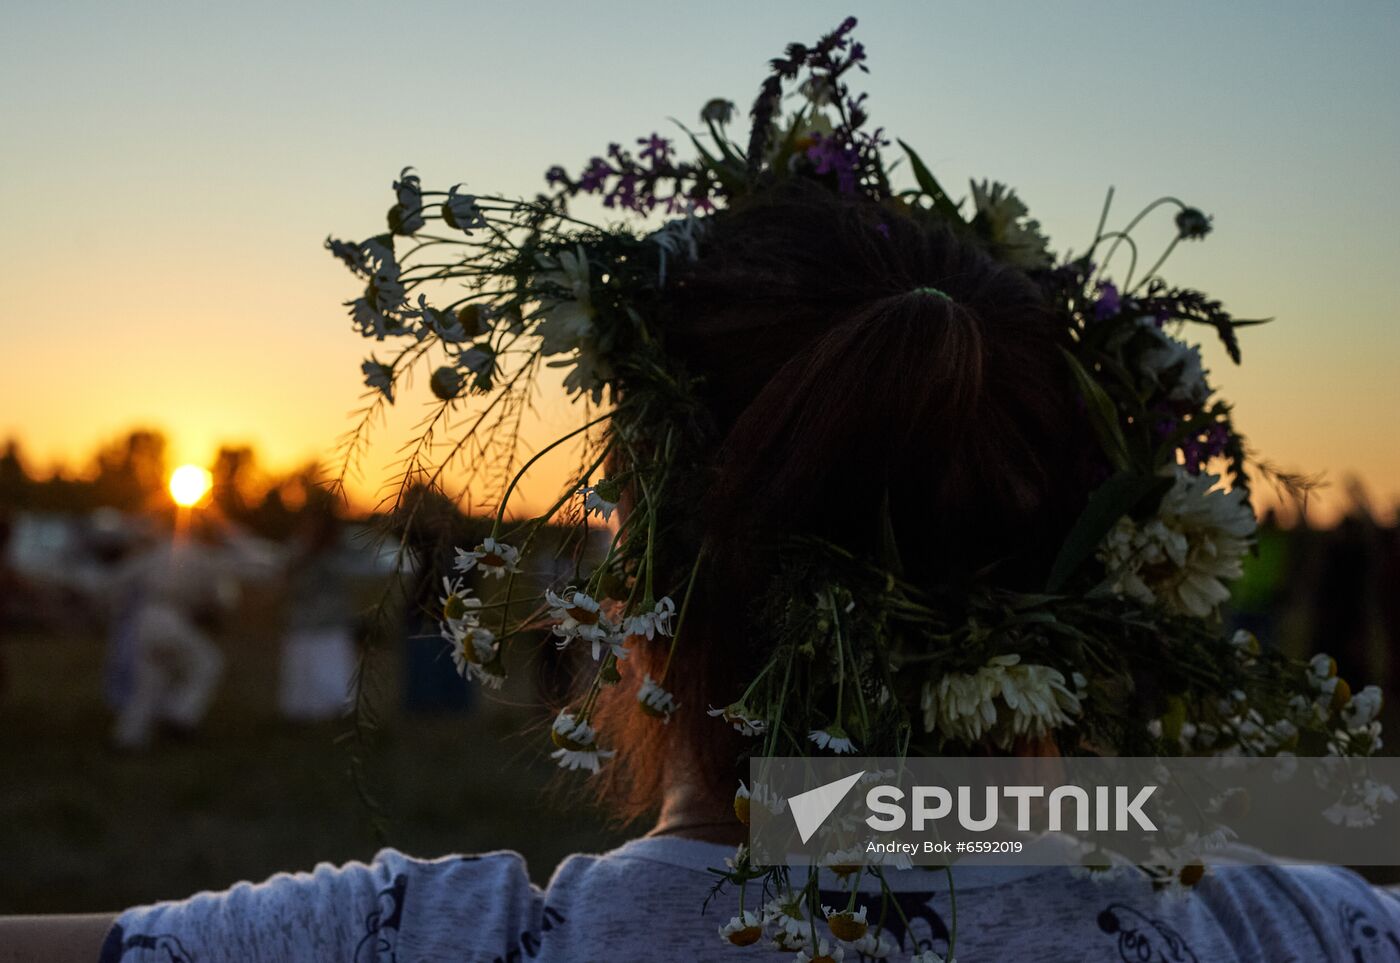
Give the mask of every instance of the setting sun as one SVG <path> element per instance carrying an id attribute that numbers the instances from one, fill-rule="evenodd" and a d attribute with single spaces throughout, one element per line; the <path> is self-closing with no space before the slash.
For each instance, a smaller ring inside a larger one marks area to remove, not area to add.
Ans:
<path id="1" fill-rule="evenodd" d="M 212 477 L 209 471 L 195 465 L 187 464 L 179 467 L 172 473 L 169 483 L 169 491 L 174 501 L 180 506 L 187 507 L 195 505 L 202 499 L 212 486 Z"/>

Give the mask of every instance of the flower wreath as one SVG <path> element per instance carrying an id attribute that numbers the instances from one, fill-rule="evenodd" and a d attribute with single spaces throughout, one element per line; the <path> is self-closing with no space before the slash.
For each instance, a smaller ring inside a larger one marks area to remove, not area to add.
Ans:
<path id="1" fill-rule="evenodd" d="M 454 574 L 443 577 L 442 634 L 462 675 L 497 688 L 507 675 L 507 640 L 545 618 L 559 647 L 583 647 L 597 664 L 589 691 L 552 724 L 553 755 L 564 768 L 595 772 L 612 754 L 594 723 L 599 693 L 618 680 L 617 662 L 638 646 L 665 645 L 664 668 L 639 686 L 636 709 L 662 721 L 703 707 L 679 706 L 665 684 L 684 634 L 689 592 L 704 555 L 678 584 L 659 584 L 655 559 L 675 511 L 676 481 L 698 429 L 696 386 L 667 356 L 667 332 L 654 321 L 676 268 L 703 256 L 708 218 L 719 210 L 797 179 L 947 226 L 1034 280 L 1063 325 L 1062 352 L 1109 468 L 1060 550 L 1042 591 L 1031 594 L 980 584 L 956 596 L 903 581 L 891 567 L 810 538 L 795 541 L 769 587 L 761 620 L 772 642 L 767 658 L 737 700 L 707 712 L 752 740 L 758 757 L 860 752 L 899 757 L 1052 739 L 1064 750 L 1142 756 L 1196 754 L 1370 754 L 1380 746 L 1377 687 L 1354 693 L 1326 655 L 1301 664 L 1263 646 L 1248 632 L 1226 633 L 1217 612 L 1253 543 L 1256 521 L 1247 496 L 1255 474 L 1296 493 L 1307 485 L 1253 458 L 1184 332 L 1193 325 L 1211 326 L 1237 364 L 1240 321 L 1199 291 L 1170 286 L 1157 273 L 1176 244 L 1206 238 L 1213 221 L 1172 197 L 1154 202 L 1118 231 L 1107 230 L 1111 190 L 1089 250 L 1057 259 L 1018 195 L 1000 183 L 972 183 L 970 205 L 954 201 L 911 147 L 899 141 L 911 183 L 897 190 L 883 156 L 889 142 L 847 84 L 852 72 L 868 69 L 853 17 L 812 45 L 792 44 L 775 60 L 751 109 L 747 141 L 733 138 L 734 104 L 711 99 L 699 114 L 705 135 L 685 131 L 695 157 L 678 160 L 675 142 L 655 134 L 591 159 L 575 176 L 559 166 L 547 171 L 548 192 L 528 200 L 424 189 L 410 167 L 397 179 L 387 232 L 357 244 L 327 239 L 327 247 L 367 284 L 349 312 L 362 336 L 400 345 L 387 360 L 365 360 L 369 422 L 412 370 L 426 364 L 437 403 L 402 476 L 437 483 L 454 457 L 475 485 L 488 466 L 498 469 L 499 506 L 490 537 L 457 553 Z M 861 907 L 821 908 L 815 874 L 798 886 L 784 869 L 752 866 L 742 848 L 718 880 L 740 888 L 739 912 L 719 934 L 739 946 L 765 937 L 812 960 L 839 959 L 843 947 L 883 956 L 889 940 Z M 551 518 L 610 521 L 624 490 L 633 496 L 602 561 L 523 606 L 512 596 L 521 559 Z M 585 424 L 519 465 L 517 426 L 545 367 L 565 369 L 564 386 L 589 409 Z M 546 450 L 582 436 L 584 467 L 540 517 L 507 526 L 505 508 L 520 478 Z M 1174 211 L 1176 234 L 1155 264 L 1140 273 L 1133 229 L 1157 210 Z M 465 406 L 472 412 L 446 463 L 429 466 L 432 435 Z M 572 215 L 569 202 L 588 195 L 625 219 L 602 227 Z M 502 599 L 487 606 L 463 584 L 469 572 L 506 580 Z M 1190 886 L 1202 871 L 1195 863 L 1154 870 L 1157 883 Z M 611 452 L 626 454 L 624 475 L 601 478 Z M 762 910 L 744 906 L 748 883 L 763 880 Z M 754 797 L 740 784 L 734 810 L 745 823 Z M 1106 268 L 1122 250 L 1127 272 L 1111 280 Z M 642 221 L 660 211 L 671 218 L 652 231 Z M 350 438 L 351 453 L 364 441 L 363 425 Z M 448 300 L 430 303 L 428 291 L 449 291 Z"/>

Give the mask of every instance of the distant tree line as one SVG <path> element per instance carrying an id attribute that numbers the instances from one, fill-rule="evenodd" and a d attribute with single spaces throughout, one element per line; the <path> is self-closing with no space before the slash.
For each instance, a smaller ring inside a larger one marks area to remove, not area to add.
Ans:
<path id="1" fill-rule="evenodd" d="M 173 509 L 166 487 L 171 468 L 166 438 L 160 431 L 142 428 L 133 430 L 99 447 L 84 470 L 63 466 L 44 477 L 31 470 L 18 441 L 11 439 L 0 450 L 0 515 L 23 511 L 86 513 L 104 506 L 130 513 L 165 515 Z M 225 516 L 266 537 L 281 539 L 293 533 L 306 510 L 332 511 L 336 500 L 314 463 L 289 472 L 273 473 L 262 470 L 253 447 L 230 445 L 221 447 L 211 468 L 213 483 L 210 500 Z"/>

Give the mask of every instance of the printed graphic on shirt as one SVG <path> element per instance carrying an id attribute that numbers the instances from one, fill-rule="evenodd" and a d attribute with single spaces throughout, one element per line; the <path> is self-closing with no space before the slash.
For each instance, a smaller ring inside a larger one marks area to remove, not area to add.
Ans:
<path id="1" fill-rule="evenodd" d="M 121 925 L 114 925 L 109 931 L 100 954 L 99 963 L 197 963 L 196 957 L 187 950 L 175 936 L 168 934 L 147 935 L 138 933 L 127 938 Z"/>
<path id="2" fill-rule="evenodd" d="M 407 877 L 400 873 L 394 879 L 392 884 L 379 892 L 376 897 L 376 907 L 365 918 L 365 934 L 356 948 L 353 959 L 355 963 L 378 963 L 386 960 L 390 963 L 397 963 L 396 947 L 400 928 L 407 885 Z"/>
<path id="3" fill-rule="evenodd" d="M 504 955 L 495 957 L 495 963 L 518 963 L 523 959 L 535 959 L 539 953 L 543 943 L 543 937 L 557 926 L 566 922 L 566 918 L 552 907 L 547 905 L 543 908 L 541 922 L 538 930 L 525 930 L 520 933 L 515 944 Z"/>
<path id="4" fill-rule="evenodd" d="M 1099 928 L 1106 934 L 1117 937 L 1117 947 L 1123 963 L 1201 963 L 1177 932 L 1159 920 L 1151 918 L 1130 907 L 1114 903 L 1101 912 L 1097 919 Z"/>
<path id="5" fill-rule="evenodd" d="M 1382 930 L 1364 909 L 1348 903 L 1338 905 L 1342 929 L 1345 934 L 1353 963 L 1378 963 L 1400 958 L 1400 937 L 1391 929 Z"/>

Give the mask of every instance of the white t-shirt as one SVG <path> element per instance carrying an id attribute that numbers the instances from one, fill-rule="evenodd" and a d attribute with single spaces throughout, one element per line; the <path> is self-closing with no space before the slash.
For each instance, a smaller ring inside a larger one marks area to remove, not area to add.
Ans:
<path id="1" fill-rule="evenodd" d="M 576 855 L 562 862 L 545 890 L 531 885 L 521 856 L 507 852 L 423 861 L 386 849 L 369 864 L 319 865 L 312 873 L 279 874 L 264 882 L 127 911 L 118 918 L 106 941 L 100 963 L 257 963 L 261 961 L 519 963 L 530 961 L 671 961 L 731 963 L 791 961 L 793 956 L 757 945 L 740 949 L 721 942 L 717 930 L 735 913 L 737 895 L 730 889 L 701 909 L 716 879 L 706 869 L 721 866 L 732 848 L 663 836 L 636 840 L 602 856 Z M 1215 868 L 1187 897 L 1157 894 L 1141 875 L 1121 875 L 1105 883 L 1062 868 L 956 868 L 957 963 L 1058 963 L 1086 961 L 1145 963 L 1300 963 L 1400 961 L 1400 899 L 1334 867 L 1247 867 Z M 887 933 L 899 948 L 888 958 L 901 961 L 926 948 L 945 954 L 953 915 L 944 874 L 915 870 L 888 874 L 908 925 L 894 912 L 887 913 Z M 836 876 L 823 884 L 824 902 L 845 904 Z M 869 906 L 872 921 L 880 904 L 869 877 Z M 757 883 L 751 883 L 749 908 L 761 904 Z M 845 963 L 866 960 L 848 947 Z"/>

